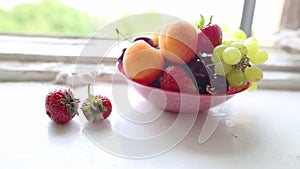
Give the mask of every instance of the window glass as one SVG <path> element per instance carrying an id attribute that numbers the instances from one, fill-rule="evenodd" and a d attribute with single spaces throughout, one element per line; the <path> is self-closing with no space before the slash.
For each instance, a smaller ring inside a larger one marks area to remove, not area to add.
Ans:
<path id="1" fill-rule="evenodd" d="M 28 34 L 56 35 L 69 35 L 88 36 L 92 34 L 97 28 L 98 24 L 100 20 L 96 17 L 93 16 L 88 13 L 72 7 L 68 4 L 61 1 L 55 0 L 45 0 L 41 1 L 37 0 L 24 0 L 22 1 L 18 0 L 12 1 L 8 0 L 4 0 L 0 2 L 1 7 L 0 12 L 0 32 L 5 33 Z"/>
<path id="2" fill-rule="evenodd" d="M 100 28 L 116 20 L 129 15 L 147 12 L 153 12 L 172 15 L 183 19 L 195 24 L 199 19 L 201 14 L 208 20 L 211 15 L 213 15 L 213 22 L 218 24 L 222 27 L 225 36 L 231 33 L 233 29 L 239 28 L 243 10 L 244 1 L 230 0 L 223 1 L 217 0 L 200 0 L 168 1 L 154 0 L 150 1 L 142 0 L 110 0 L 105 2 L 97 0 L 13 0 L 0 0 L 0 33 L 31 34 L 54 35 L 60 35 L 64 36 L 68 35 L 77 36 L 90 36 Z M 273 1 L 271 7 L 269 1 L 256 1 L 255 11 L 253 21 L 252 33 L 259 38 L 263 39 L 267 39 L 272 35 L 278 31 L 284 0 Z"/>
<path id="3" fill-rule="evenodd" d="M 128 15 L 146 12 L 156 12 L 176 16 L 191 22 L 195 22 L 199 19 L 201 14 L 208 18 L 212 15 L 214 15 L 214 22 L 219 23 L 226 27 L 230 26 L 237 27 L 240 21 L 243 2 L 234 0 L 228 1 L 206 1 L 202 0 L 196 1 L 190 0 L 186 0 L 180 3 L 174 2 L 154 0 L 150 1 L 140 0 L 114 0 L 106 1 L 105 4 L 97 0 L 88 0 L 90 1 L 81 0 L 18 0 L 12 1 L 8 0 L 3 0 L 0 2 L 1 8 L 0 15 L 1 19 L 0 32 L 19 33 L 48 34 L 75 35 L 91 35 L 94 31 L 111 22 Z M 231 10 L 232 6 L 234 10 Z"/>

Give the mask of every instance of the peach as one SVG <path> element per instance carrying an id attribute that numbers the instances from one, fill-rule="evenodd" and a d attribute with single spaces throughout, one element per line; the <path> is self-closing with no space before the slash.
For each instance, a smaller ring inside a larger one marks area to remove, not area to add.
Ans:
<path id="1" fill-rule="evenodd" d="M 186 63 L 190 61 L 191 59 L 195 57 L 195 53 L 197 48 L 197 39 L 198 39 L 196 27 L 189 23 L 184 21 L 179 21 L 165 27 L 159 37 L 159 46 L 165 58 L 169 61 L 175 64 Z"/>
<path id="2" fill-rule="evenodd" d="M 132 80 L 142 84 L 148 84 L 156 80 L 160 75 L 164 65 L 164 57 L 160 51 L 150 46 L 149 44 L 142 40 L 138 40 L 138 41 L 133 42 L 126 50 L 124 54 L 123 63 L 123 65 L 124 71 L 128 78 L 132 79 Z"/>

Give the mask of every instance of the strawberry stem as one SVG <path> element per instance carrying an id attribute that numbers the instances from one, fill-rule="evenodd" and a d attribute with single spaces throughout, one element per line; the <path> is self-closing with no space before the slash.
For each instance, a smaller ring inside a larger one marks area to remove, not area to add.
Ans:
<path id="1" fill-rule="evenodd" d="M 134 42 L 132 41 L 125 36 L 125 35 L 120 32 L 118 28 L 117 28 L 115 29 L 117 34 L 118 34 L 118 42 L 119 40 L 119 35 L 120 35 L 126 40 L 132 43 Z"/>
<path id="2" fill-rule="evenodd" d="M 91 107 L 93 110 L 97 110 L 97 109 L 94 105 L 94 100 L 95 100 L 93 95 L 90 94 L 90 82 L 88 85 L 88 99 L 89 97 Z"/>
<path id="3" fill-rule="evenodd" d="M 213 15 L 211 15 L 210 19 L 209 24 L 212 24 Z"/>
<path id="4" fill-rule="evenodd" d="M 69 90 L 64 93 L 64 98 L 60 99 L 60 103 L 61 103 L 66 106 L 67 111 L 70 115 L 77 114 L 78 114 L 76 106 L 80 101 L 78 98 L 74 98 L 74 96 L 71 90 L 72 89 L 67 89 Z"/>
<path id="5" fill-rule="evenodd" d="M 103 100 L 102 102 L 100 95 L 99 98 L 101 99 L 98 99 L 97 104 L 99 105 L 100 109 L 101 112 L 105 112 L 108 111 L 107 106 L 106 108 L 103 104 Z"/>

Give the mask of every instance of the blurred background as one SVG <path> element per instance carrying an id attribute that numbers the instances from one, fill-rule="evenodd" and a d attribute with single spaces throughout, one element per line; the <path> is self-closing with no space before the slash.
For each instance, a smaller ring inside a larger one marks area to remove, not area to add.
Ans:
<path id="1" fill-rule="evenodd" d="M 124 17 L 136 14 L 151 13 L 165 14 L 183 19 L 194 24 L 199 22 L 201 13 L 207 20 L 213 15 L 213 22 L 222 27 L 224 39 L 241 26 L 243 13 L 247 11 L 251 13 L 251 4 L 255 3 L 253 16 L 248 17 L 246 21 L 252 20 L 250 34 L 257 38 L 261 47 L 267 49 L 270 57 L 267 63 L 261 66 L 265 76 L 262 85 L 266 88 L 272 88 L 299 89 L 300 55 L 300 0 L 278 0 L 274 1 L 268 0 L 208 0 L 187 0 L 176 2 L 154 0 L 150 1 L 142 0 L 109 0 L 104 2 L 96 0 L 0 0 L 0 81 L 20 81 L 24 80 L 43 81 L 56 79 L 68 64 L 73 64 L 79 55 L 83 64 L 94 64 L 99 62 L 98 58 L 100 54 L 96 52 L 83 54 L 83 49 L 89 47 L 97 49 L 104 48 L 110 43 L 102 38 L 94 38 L 95 42 L 86 45 L 87 40 L 94 36 L 95 32 Z M 148 24 L 130 24 L 122 22 L 118 27 L 123 34 L 136 33 L 140 28 L 158 20 L 164 21 L 163 15 L 154 15 L 158 18 L 145 19 Z M 112 65 L 120 54 L 121 48 L 110 56 L 106 55 L 104 62 Z M 83 65 L 83 70 L 92 66 Z M 66 70 L 67 74 L 71 74 L 73 70 Z"/>
<path id="2" fill-rule="evenodd" d="M 93 0 L 13 0 L 0 0 L 0 33 L 19 34 L 44 35 L 67 36 L 91 36 L 95 31 L 116 20 L 129 15 L 147 12 L 153 12 L 171 15 L 184 19 L 195 24 L 199 19 L 201 14 L 208 18 L 212 15 L 214 16 L 213 22 L 219 24 L 223 29 L 225 35 L 240 27 L 244 1 L 230 0 L 225 1 L 215 0 L 200 0 L 196 1 L 190 0 L 185 0 L 184 3 L 172 3 L 165 1 L 154 0 L 150 1 L 138 0 L 110 0 L 103 3 L 101 1 Z M 284 4 L 299 4 L 299 0 L 280 0 L 274 1 L 264 0 L 256 1 L 255 11 L 253 19 L 252 33 L 261 41 L 268 43 L 273 40 L 273 35 L 278 33 L 281 29 L 286 27 L 289 24 L 286 18 L 291 18 L 291 13 L 298 14 L 294 17 L 298 18 L 299 14 L 291 11 L 284 13 Z M 299 27 L 299 21 L 297 25 L 292 28 L 295 29 Z"/>

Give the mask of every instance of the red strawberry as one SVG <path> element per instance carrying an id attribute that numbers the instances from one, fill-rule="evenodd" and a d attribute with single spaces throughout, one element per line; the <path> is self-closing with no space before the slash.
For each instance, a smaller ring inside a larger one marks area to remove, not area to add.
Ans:
<path id="1" fill-rule="evenodd" d="M 72 89 L 58 89 L 53 92 L 49 92 L 47 96 L 46 97 L 45 106 L 47 115 L 54 121 L 61 124 L 64 124 L 68 122 L 77 114 L 79 113 L 77 111 L 78 107 L 79 99 L 74 98 L 74 96 L 71 90 Z"/>
<path id="2" fill-rule="evenodd" d="M 90 83 L 88 86 L 88 97 L 83 103 L 81 109 L 88 121 L 95 122 L 105 119 L 111 114 L 112 109 L 112 105 L 109 99 L 105 96 L 98 95 L 94 96 L 90 94 Z"/>
<path id="3" fill-rule="evenodd" d="M 201 31 L 199 32 L 198 33 L 198 39 L 197 54 L 198 52 L 205 53 L 212 53 L 214 48 L 214 46 L 207 36 Z"/>
<path id="4" fill-rule="evenodd" d="M 199 24 L 197 26 L 200 31 L 198 34 L 198 52 L 212 53 L 213 48 L 221 44 L 222 42 L 222 31 L 220 27 L 216 24 L 212 24 L 212 18 L 211 16 L 209 24 L 204 26 L 205 19 L 201 14 L 201 19 Z"/>
<path id="5" fill-rule="evenodd" d="M 186 93 L 197 93 L 198 91 L 193 80 L 192 79 L 184 69 L 179 65 L 171 65 L 173 66 L 168 66 L 164 71 L 161 78 L 160 85 L 161 88 L 170 91 Z"/>

